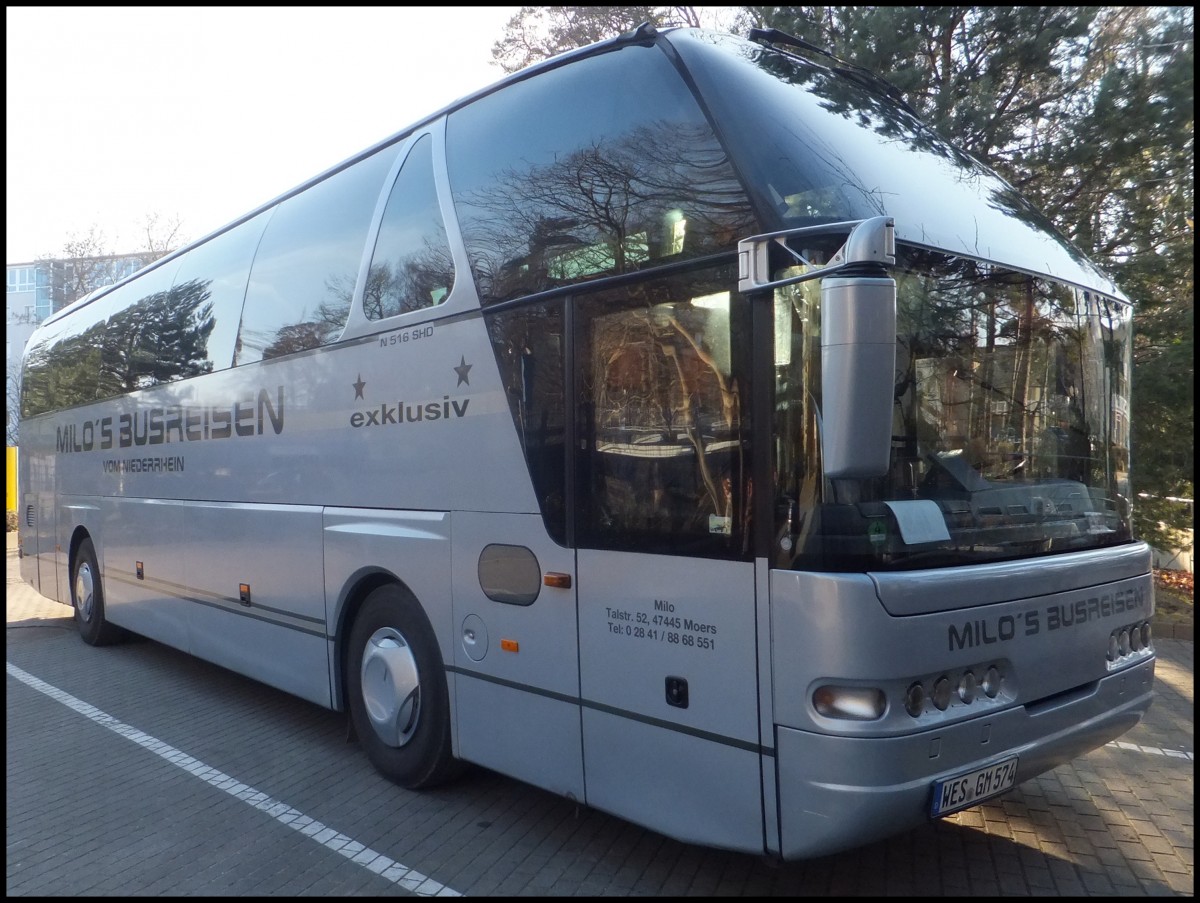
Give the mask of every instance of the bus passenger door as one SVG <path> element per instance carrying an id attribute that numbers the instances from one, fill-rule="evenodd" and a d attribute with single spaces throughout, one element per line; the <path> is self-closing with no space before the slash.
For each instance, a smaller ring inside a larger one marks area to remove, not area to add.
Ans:
<path id="1" fill-rule="evenodd" d="M 584 794 L 580 725 L 576 611 L 573 553 L 550 540 L 540 515 L 457 512 L 453 513 L 453 660 L 457 756 L 581 802 Z"/>
<path id="2" fill-rule="evenodd" d="M 729 291 L 733 274 L 721 266 L 573 298 L 574 520 L 578 562 L 580 685 L 588 804 L 691 842 L 751 852 L 764 850 L 762 760 L 758 713 L 757 624 L 754 565 L 749 553 L 750 460 L 748 434 L 749 309 Z"/>

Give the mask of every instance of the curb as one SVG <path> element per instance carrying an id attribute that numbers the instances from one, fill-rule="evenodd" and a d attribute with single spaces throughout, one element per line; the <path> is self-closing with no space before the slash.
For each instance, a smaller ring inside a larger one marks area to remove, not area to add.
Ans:
<path id="1" fill-rule="evenodd" d="M 1157 639 L 1172 639 L 1194 641 L 1194 624 L 1188 623 L 1166 622 L 1152 619 L 1152 636 Z"/>

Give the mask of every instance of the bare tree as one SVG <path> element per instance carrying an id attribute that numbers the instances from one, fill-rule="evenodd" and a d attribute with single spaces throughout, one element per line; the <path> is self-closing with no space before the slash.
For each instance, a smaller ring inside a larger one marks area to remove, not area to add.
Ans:
<path id="1" fill-rule="evenodd" d="M 177 215 L 165 217 L 157 213 L 150 213 L 143 218 L 142 239 L 144 246 L 132 252 L 120 253 L 114 252 L 101 226 L 93 223 L 84 233 L 70 233 L 59 253 L 42 255 L 39 260 L 50 267 L 53 308 L 57 310 L 99 288 L 114 283 L 131 272 L 130 265 L 140 268 L 169 254 L 183 243 L 181 220 Z"/>
<path id="2" fill-rule="evenodd" d="M 506 24 L 503 37 L 492 46 L 493 60 L 508 74 L 563 51 L 609 38 L 630 30 L 647 21 L 659 27 L 674 26 L 700 26 L 700 8 L 688 6 L 662 7 L 615 7 L 584 6 L 580 7 L 523 7 Z"/>
<path id="3" fill-rule="evenodd" d="M 160 259 L 170 253 L 184 243 L 181 237 L 182 222 L 178 214 L 163 218 L 159 213 L 151 213 L 146 215 L 143 221 L 144 237 L 144 255 L 147 263 Z"/>
<path id="4" fill-rule="evenodd" d="M 70 303 L 97 288 L 110 282 L 108 262 L 113 255 L 108 246 L 103 230 L 93 223 L 84 234 L 70 233 L 59 254 L 44 254 L 41 259 L 51 265 L 55 310 Z M 64 266 L 63 261 L 71 261 L 71 266 Z"/>

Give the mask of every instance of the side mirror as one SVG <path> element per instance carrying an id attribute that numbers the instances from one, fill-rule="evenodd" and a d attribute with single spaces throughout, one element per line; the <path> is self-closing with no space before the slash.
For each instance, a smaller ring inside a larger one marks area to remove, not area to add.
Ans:
<path id="1" fill-rule="evenodd" d="M 890 462 L 896 352 L 896 281 L 887 274 L 895 262 L 894 219 L 885 215 L 858 222 L 835 223 L 759 235 L 739 241 L 739 291 L 748 292 L 818 279 L 822 281 L 821 325 L 822 369 L 821 441 L 825 476 L 834 479 L 885 476 Z M 816 266 L 788 246 L 789 240 L 848 228 L 848 239 L 826 265 Z M 778 255 L 803 265 L 804 273 L 780 279 L 771 278 Z"/>
<path id="2" fill-rule="evenodd" d="M 896 281 L 889 277 L 865 276 L 832 276 L 821 280 L 822 423 L 821 434 L 824 473 L 827 478 L 863 478 L 886 475 L 890 462 L 896 352 Z"/>

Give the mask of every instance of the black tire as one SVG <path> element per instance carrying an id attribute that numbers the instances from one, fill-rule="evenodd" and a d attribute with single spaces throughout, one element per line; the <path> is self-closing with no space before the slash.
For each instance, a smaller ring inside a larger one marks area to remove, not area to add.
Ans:
<path id="1" fill-rule="evenodd" d="M 71 583 L 71 595 L 75 621 L 82 639 L 91 646 L 102 646 L 117 643 L 125 638 L 125 630 L 106 621 L 101 574 L 93 544 L 90 538 L 85 538 L 80 544 L 74 560 Z"/>
<path id="2" fill-rule="evenodd" d="M 411 791 L 434 786 L 456 776 L 460 769 L 452 754 L 449 699 L 443 662 L 432 628 L 416 600 L 398 585 L 386 585 L 376 589 L 367 597 L 350 630 L 345 679 L 353 728 L 370 761 L 381 774 Z"/>

